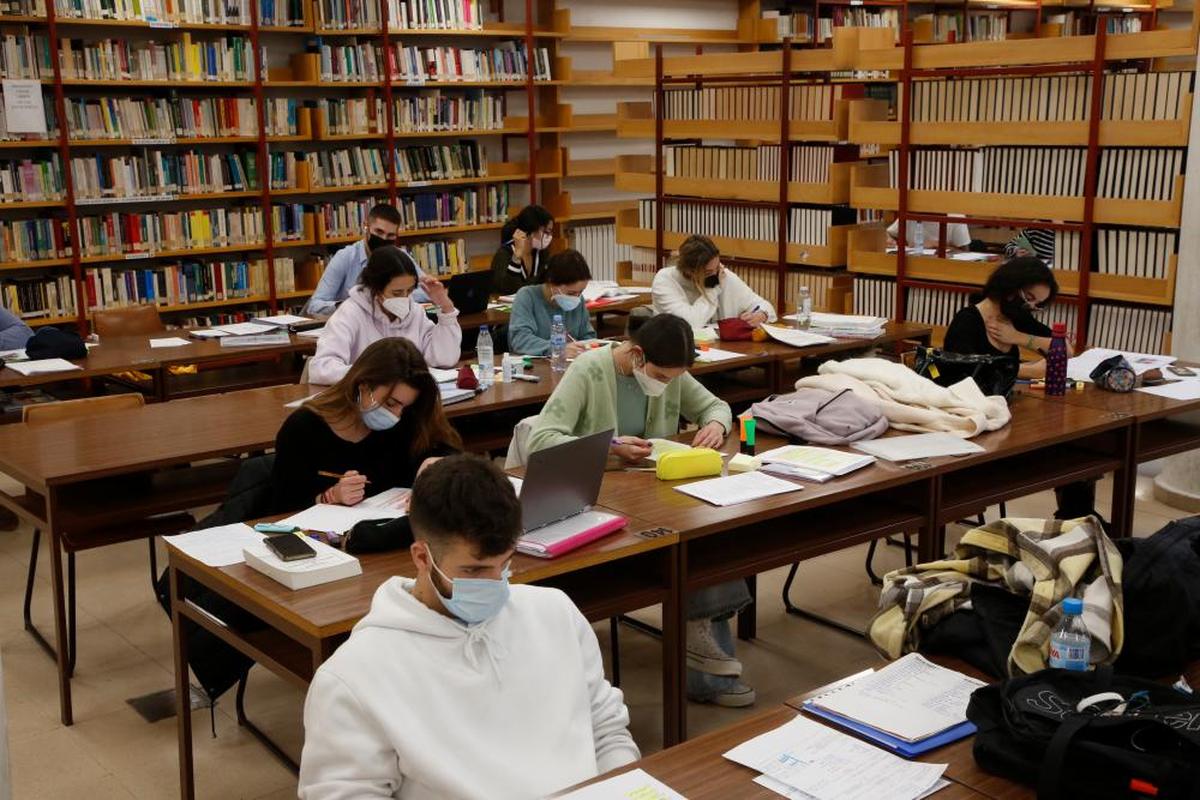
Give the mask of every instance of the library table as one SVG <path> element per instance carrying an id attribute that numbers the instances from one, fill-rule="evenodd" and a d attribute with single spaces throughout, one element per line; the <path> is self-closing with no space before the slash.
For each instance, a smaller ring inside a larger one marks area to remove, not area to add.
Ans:
<path id="1" fill-rule="evenodd" d="M 198 625 L 300 689 L 306 689 L 317 668 L 332 654 L 368 610 L 375 591 L 392 576 L 416 576 L 408 549 L 360 556 L 363 572 L 358 576 L 294 592 L 243 563 L 221 568 L 207 567 L 168 544 L 176 683 L 178 724 L 181 798 L 194 798 L 194 786 L 187 632 Z M 556 587 L 566 592 L 589 620 L 596 621 L 662 603 L 665 613 L 676 615 L 675 535 L 659 533 L 646 521 L 630 518 L 625 529 L 554 560 L 515 555 L 512 564 L 513 582 Z M 197 585 L 218 594 L 263 621 L 263 628 L 242 631 L 218 621 L 188 600 Z M 683 650 L 682 627 L 664 631 L 663 650 Z M 664 697 L 673 697 L 666 684 L 683 684 L 683 673 L 663 669 Z M 664 727 L 670 728 L 679 710 L 664 703 Z M 246 725 L 256 737 L 266 739 L 253 725 Z"/>

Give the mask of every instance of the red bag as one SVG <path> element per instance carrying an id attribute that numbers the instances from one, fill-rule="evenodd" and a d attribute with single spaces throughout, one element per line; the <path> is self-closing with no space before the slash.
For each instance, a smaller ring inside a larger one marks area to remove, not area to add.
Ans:
<path id="1" fill-rule="evenodd" d="M 724 341 L 747 341 L 751 340 L 755 328 L 739 317 L 732 317 L 719 320 L 718 325 L 719 338 Z"/>
<path id="2" fill-rule="evenodd" d="M 479 383 L 472 369 L 471 365 L 468 364 L 461 367 L 458 374 L 456 384 L 457 388 L 474 390 L 478 388 Z"/>

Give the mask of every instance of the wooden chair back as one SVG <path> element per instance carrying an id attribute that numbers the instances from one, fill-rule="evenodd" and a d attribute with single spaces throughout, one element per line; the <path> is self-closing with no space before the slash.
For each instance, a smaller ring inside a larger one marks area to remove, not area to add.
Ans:
<path id="1" fill-rule="evenodd" d="M 25 406 L 22 412 L 22 421 L 27 425 L 39 426 L 62 420 L 107 413 L 126 409 L 143 407 L 145 398 L 139 393 L 124 393 Z"/>
<path id="2" fill-rule="evenodd" d="M 135 336 L 163 332 L 165 328 L 157 308 L 151 305 L 144 304 L 131 307 L 96 311 L 93 318 L 94 331 L 102 340 L 107 337 Z"/>

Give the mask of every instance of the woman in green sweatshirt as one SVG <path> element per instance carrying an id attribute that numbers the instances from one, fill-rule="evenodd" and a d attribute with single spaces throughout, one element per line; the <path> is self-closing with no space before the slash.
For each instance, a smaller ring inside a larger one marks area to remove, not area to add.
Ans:
<path id="1" fill-rule="evenodd" d="M 544 283 L 522 287 L 514 299 L 508 331 L 509 348 L 511 352 L 526 355 L 551 355 L 550 335 L 553 317 L 557 315 L 562 317 L 568 339 L 567 358 L 575 358 L 587 348 L 581 343 L 597 337 L 582 295 L 591 279 L 590 270 L 582 254 L 571 248 L 551 256 L 547 263 Z"/>
<path id="2" fill-rule="evenodd" d="M 686 371 L 694 361 L 695 349 L 691 326 L 681 318 L 666 313 L 649 319 L 631 334 L 630 340 L 613 347 L 585 352 L 574 361 L 533 424 L 527 448 L 531 453 L 579 437 L 610 429 L 617 432 L 610 450 L 615 457 L 632 462 L 648 457 L 652 448 L 648 439 L 676 435 L 683 417 L 699 427 L 692 441 L 694 446 L 720 448 L 733 425 L 729 405 L 716 397 Z M 743 666 L 734 656 L 734 641 L 728 620 L 751 601 L 744 581 L 739 580 L 697 591 L 689 597 L 687 615 L 688 696 L 692 700 L 739 708 L 755 703 L 755 690 L 738 680 Z"/>

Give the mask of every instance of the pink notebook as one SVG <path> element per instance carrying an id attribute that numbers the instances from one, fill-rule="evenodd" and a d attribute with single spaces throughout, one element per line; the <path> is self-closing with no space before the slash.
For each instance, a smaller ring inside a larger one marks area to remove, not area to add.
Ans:
<path id="1" fill-rule="evenodd" d="M 543 558 L 553 558 L 576 549 L 626 526 L 627 519 L 621 516 L 598 511 L 586 511 L 567 518 L 525 534 L 518 542 L 517 549 L 520 553 Z"/>

